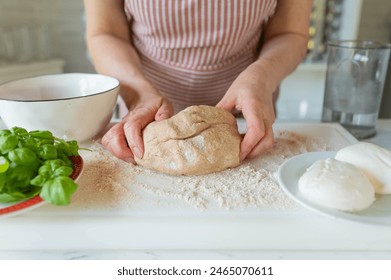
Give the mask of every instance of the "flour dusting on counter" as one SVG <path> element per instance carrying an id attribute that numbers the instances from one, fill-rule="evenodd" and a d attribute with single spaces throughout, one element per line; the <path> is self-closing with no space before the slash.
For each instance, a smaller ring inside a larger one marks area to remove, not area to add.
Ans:
<path id="1" fill-rule="evenodd" d="M 330 146 L 321 139 L 314 137 L 303 136 L 293 132 L 285 131 L 275 132 L 275 146 L 267 152 L 256 159 L 245 161 L 241 166 L 220 172 L 199 176 L 173 176 L 162 174 L 129 164 L 114 157 L 98 143 L 94 143 L 90 148 L 93 152 L 83 151 L 82 156 L 85 162 L 84 172 L 79 181 L 79 187 L 72 200 L 72 205 L 76 207 L 123 208 L 131 208 L 141 203 L 180 205 L 185 204 L 196 209 L 203 210 L 216 207 L 226 209 L 253 208 L 261 208 L 265 207 L 277 209 L 298 207 L 283 191 L 279 186 L 275 177 L 276 172 L 283 161 L 293 156 L 304 152 L 330 150 Z"/>
<path id="2" fill-rule="evenodd" d="M 83 151 L 81 152 L 84 162 L 84 169 L 82 175 L 79 179 L 78 182 L 79 187 L 73 196 L 71 206 L 94 207 L 107 208 L 113 208 L 117 207 L 118 203 L 122 201 L 132 201 L 138 198 L 132 193 L 128 187 L 134 180 L 134 172 L 132 172 L 132 166 L 125 162 L 114 157 L 98 143 L 96 143 L 89 147 L 92 151 Z"/>

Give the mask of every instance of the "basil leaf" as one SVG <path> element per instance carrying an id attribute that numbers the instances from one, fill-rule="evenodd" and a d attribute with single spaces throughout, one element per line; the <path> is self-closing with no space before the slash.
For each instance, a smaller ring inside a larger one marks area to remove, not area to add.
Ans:
<path id="1" fill-rule="evenodd" d="M 50 139 L 50 140 L 54 138 L 52 133 L 51 132 L 46 130 L 42 130 L 42 131 L 37 130 L 35 131 L 30 131 L 30 133 L 29 133 L 31 137 L 43 139 Z"/>
<path id="2" fill-rule="evenodd" d="M 70 176 L 72 174 L 73 170 L 74 169 L 68 166 L 62 166 L 58 168 L 54 171 L 53 177 L 54 175 L 54 177 L 63 176 Z"/>
<path id="3" fill-rule="evenodd" d="M 8 193 L 4 193 L 0 194 L 0 203 L 6 203 L 18 201 L 28 198 L 24 193 L 20 192 L 10 192 Z"/>
<path id="4" fill-rule="evenodd" d="M 0 131 L 0 136 L 7 136 L 11 134 L 11 131 L 7 129 L 3 129 L 1 130 Z"/>
<path id="5" fill-rule="evenodd" d="M 6 154 L 14 149 L 18 144 L 18 138 L 14 135 L 11 134 L 7 135 L 3 134 L 1 135 L 0 136 L 0 151 L 3 155 Z"/>
<path id="6" fill-rule="evenodd" d="M 33 168 L 30 166 L 20 165 L 14 164 L 16 163 L 11 163 L 6 173 L 7 177 L 7 180 L 6 185 L 9 191 L 12 191 L 23 190 L 30 185 L 30 181 L 32 177 L 33 177 L 35 172 Z"/>
<path id="7" fill-rule="evenodd" d="M 16 148 L 8 153 L 8 156 L 9 160 L 19 165 L 34 165 L 37 163 L 38 159 L 36 154 L 31 149 L 27 148 Z"/>
<path id="8" fill-rule="evenodd" d="M 6 179 L 7 177 L 5 171 L 4 173 L 0 173 L 0 194 L 3 190 L 4 188 L 5 190 L 6 183 Z"/>
<path id="9" fill-rule="evenodd" d="M 28 131 L 26 129 L 18 127 L 14 127 L 9 130 L 13 133 L 11 134 L 13 134 L 19 137 L 19 138 L 23 138 L 27 136 L 28 136 Z"/>
<path id="10" fill-rule="evenodd" d="M 77 185 L 71 178 L 64 176 L 60 176 L 49 180 L 45 182 L 41 190 L 40 194 L 41 198 L 50 203 L 56 205 L 67 205 L 70 203 L 70 199 L 72 195 L 77 189 Z"/>
<path id="11" fill-rule="evenodd" d="M 18 127 L 0 130 L 0 202 L 9 202 L 22 200 L 42 193 L 42 197 L 54 204 L 59 205 L 65 205 L 70 203 L 70 197 L 77 188 L 77 184 L 69 177 L 73 171 L 73 165 L 69 157 L 78 155 L 79 147 L 77 141 L 68 141 L 54 137 L 50 131 L 44 130 L 43 131 L 37 130 L 28 132 L 25 128 Z"/>
<path id="12" fill-rule="evenodd" d="M 37 175 L 37 176 L 30 180 L 30 184 L 34 186 L 37 186 L 42 187 L 46 181 L 48 177 L 43 176 L 41 175 Z"/>
<path id="13" fill-rule="evenodd" d="M 52 176 L 53 172 L 53 171 L 49 165 L 45 165 L 41 166 L 38 170 L 38 174 L 44 178 L 48 179 L 49 178 Z"/>
<path id="14" fill-rule="evenodd" d="M 0 173 L 3 173 L 7 171 L 9 167 L 9 162 L 5 157 L 1 156 L 0 157 Z"/>
<path id="15" fill-rule="evenodd" d="M 77 141 L 71 140 L 72 141 L 67 141 L 60 139 L 57 140 L 60 141 L 56 144 L 56 148 L 58 152 L 59 156 L 61 154 L 67 156 L 67 157 L 72 156 L 76 156 L 80 154 L 78 152 L 79 148 Z"/>
<path id="16" fill-rule="evenodd" d="M 57 157 L 57 150 L 53 145 L 49 144 L 45 144 L 41 146 L 39 150 L 39 155 L 42 159 L 47 160 L 52 159 L 56 159 Z"/>

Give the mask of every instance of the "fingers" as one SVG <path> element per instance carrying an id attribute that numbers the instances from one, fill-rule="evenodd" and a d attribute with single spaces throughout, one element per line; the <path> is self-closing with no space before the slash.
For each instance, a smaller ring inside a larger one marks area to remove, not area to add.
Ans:
<path id="1" fill-rule="evenodd" d="M 252 108 L 247 108 L 243 113 L 244 117 L 246 120 L 246 124 L 247 130 L 245 136 L 241 142 L 240 151 L 240 160 L 243 161 L 251 151 L 258 143 L 264 136 L 265 129 L 264 124 L 261 120 L 260 116 L 258 116 L 259 113 Z"/>
<path id="2" fill-rule="evenodd" d="M 153 96 L 140 103 L 125 116 L 120 123 L 117 124 L 104 135 L 102 139 L 102 144 L 115 156 L 125 161 L 135 163 L 135 158 L 142 159 L 144 152 L 144 145 L 142 135 L 142 130 L 150 123 L 156 120 L 162 120 L 171 117 L 173 113 L 173 109 L 171 103 L 159 96 Z"/>
<path id="3" fill-rule="evenodd" d="M 140 107 L 135 109 L 124 119 L 124 123 L 123 128 L 127 143 L 132 152 L 134 156 L 141 159 L 143 155 L 144 151 L 144 145 L 142 137 L 142 129 L 148 124 L 155 120 L 156 110 L 146 107 Z"/>
<path id="4" fill-rule="evenodd" d="M 135 164 L 134 157 L 142 158 L 144 151 L 144 146 L 142 136 L 142 130 L 146 125 L 154 120 L 156 110 L 150 109 L 146 107 L 139 107 L 130 112 L 121 122 L 113 126 L 102 138 L 102 144 L 115 156 L 125 161 Z"/>
<path id="5" fill-rule="evenodd" d="M 266 122 L 264 123 L 265 131 L 263 138 L 255 145 L 255 147 L 244 157 L 247 158 L 254 158 L 258 156 L 263 152 L 273 147 L 274 143 L 273 131 L 272 126 L 270 123 Z"/>
<path id="6" fill-rule="evenodd" d="M 132 152 L 129 148 L 126 139 L 123 128 L 123 123 L 118 123 L 111 128 L 102 138 L 101 142 L 106 148 L 108 150 L 115 156 L 127 162 L 131 162 L 131 163 L 135 164 L 134 157 Z"/>
<path id="7" fill-rule="evenodd" d="M 160 107 L 157 112 L 155 116 L 155 120 L 158 121 L 159 121 L 170 118 L 172 116 L 174 111 L 172 106 L 171 103 L 164 101 Z"/>
<path id="8" fill-rule="evenodd" d="M 273 133 L 272 126 L 272 122 L 265 118 L 264 113 L 260 107 L 253 105 L 244 106 L 243 111 L 243 115 L 246 120 L 247 131 L 241 143 L 240 150 L 240 160 L 242 161 L 246 158 L 252 158 L 259 155 L 264 151 L 272 147 L 274 143 Z"/>
<path id="9" fill-rule="evenodd" d="M 256 105 L 256 102 L 252 103 L 247 100 L 243 105 L 242 110 L 243 115 L 246 120 L 247 131 L 241 143 L 240 150 L 240 160 L 242 161 L 246 158 L 252 158 L 257 156 L 274 145 L 274 142 L 272 126 L 272 122 L 265 118 L 266 112 L 262 111 L 263 106 Z M 240 104 L 236 104 L 235 99 L 227 97 L 227 95 L 215 106 L 224 109 L 228 111 L 233 111 Z"/>
<path id="10" fill-rule="evenodd" d="M 225 95 L 221 101 L 216 105 L 216 107 L 227 110 L 227 111 L 231 112 L 235 107 L 236 106 L 235 101 L 229 98 L 228 95 Z"/>

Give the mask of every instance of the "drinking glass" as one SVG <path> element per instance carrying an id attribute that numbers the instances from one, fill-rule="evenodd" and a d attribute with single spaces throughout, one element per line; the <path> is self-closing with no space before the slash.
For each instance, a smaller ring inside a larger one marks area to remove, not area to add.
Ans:
<path id="1" fill-rule="evenodd" d="M 322 117 L 322 122 L 338 122 L 354 135 L 358 139 L 365 139 L 376 135 L 376 122 L 378 117 L 389 60 L 391 44 L 372 41 L 361 41 L 341 40 L 339 41 L 333 41 L 328 43 L 328 57 Z"/>

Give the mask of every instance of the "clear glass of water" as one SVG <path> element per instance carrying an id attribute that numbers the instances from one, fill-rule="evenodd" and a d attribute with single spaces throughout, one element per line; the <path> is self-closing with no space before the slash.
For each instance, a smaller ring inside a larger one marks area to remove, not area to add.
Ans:
<path id="1" fill-rule="evenodd" d="M 328 50 L 328 57 L 322 117 L 322 122 L 338 122 L 358 139 L 365 139 L 376 135 L 376 122 L 378 117 L 390 56 L 391 44 L 371 41 L 357 41 L 344 40 L 329 42 L 327 46 Z"/>

